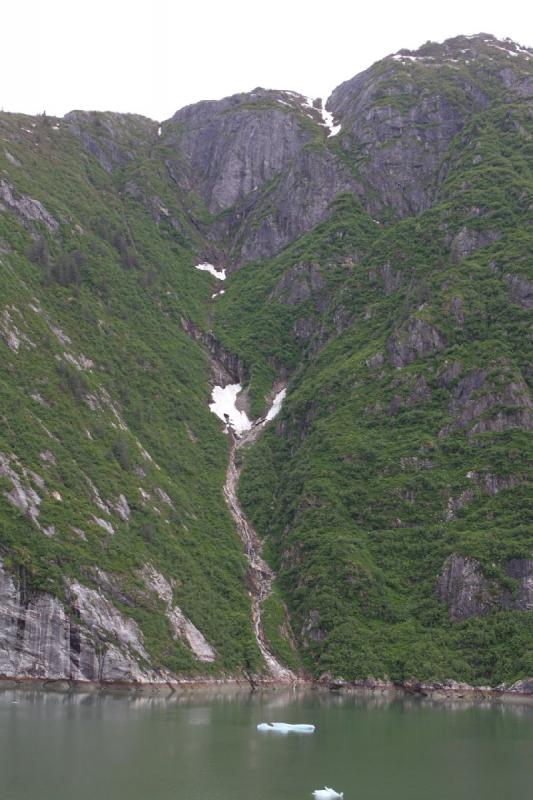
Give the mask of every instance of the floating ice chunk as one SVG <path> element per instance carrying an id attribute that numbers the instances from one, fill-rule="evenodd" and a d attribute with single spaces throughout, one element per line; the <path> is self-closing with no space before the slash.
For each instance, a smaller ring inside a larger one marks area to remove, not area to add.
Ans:
<path id="1" fill-rule="evenodd" d="M 220 280 L 226 280 L 226 269 L 218 270 L 212 265 L 206 262 L 204 262 L 195 266 L 195 268 L 201 271 L 206 271 L 213 275 L 216 278 Z"/>
<path id="2" fill-rule="evenodd" d="M 213 387 L 212 396 L 213 401 L 209 406 L 210 410 L 235 431 L 235 433 L 240 434 L 252 427 L 252 424 L 244 411 L 239 411 L 236 406 L 236 402 L 237 396 L 242 388 L 240 384 L 230 384 L 224 387 L 218 386 Z"/>
<path id="3" fill-rule="evenodd" d="M 342 800 L 343 796 L 343 792 L 339 793 L 333 789 L 328 787 L 324 787 L 324 789 L 315 790 L 312 794 L 316 800 Z"/>
<path id="4" fill-rule="evenodd" d="M 273 419 L 279 412 L 286 395 L 286 388 L 277 393 L 267 414 L 266 413 L 265 421 L 267 422 Z"/>
<path id="5" fill-rule="evenodd" d="M 271 731 L 284 734 L 291 732 L 302 733 L 313 733 L 315 729 L 315 726 L 310 724 L 291 724 L 280 722 L 275 722 L 271 723 L 261 723 L 257 725 L 257 730 L 262 732 L 265 731 Z"/>

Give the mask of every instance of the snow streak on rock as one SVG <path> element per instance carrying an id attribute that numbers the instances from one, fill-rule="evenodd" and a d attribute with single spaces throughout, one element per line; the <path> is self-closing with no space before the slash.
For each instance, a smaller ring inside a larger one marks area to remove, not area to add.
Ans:
<path id="1" fill-rule="evenodd" d="M 322 100 L 320 108 L 313 104 L 313 99 L 309 97 L 304 105 L 307 108 L 314 109 L 320 113 L 322 118 L 322 124 L 329 129 L 328 138 L 335 136 L 341 131 L 341 125 L 335 125 L 332 114 L 326 110 Z"/>

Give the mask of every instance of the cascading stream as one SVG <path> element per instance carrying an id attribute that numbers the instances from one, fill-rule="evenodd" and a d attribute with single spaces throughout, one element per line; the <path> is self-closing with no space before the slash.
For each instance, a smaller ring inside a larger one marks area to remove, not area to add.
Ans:
<path id="1" fill-rule="evenodd" d="M 224 496 L 242 542 L 245 555 L 248 561 L 248 578 L 252 603 L 252 619 L 255 636 L 260 652 L 273 680 L 286 683 L 295 683 L 298 677 L 289 669 L 281 664 L 269 650 L 262 622 L 262 605 L 272 592 L 272 587 L 275 576 L 272 570 L 262 557 L 262 542 L 241 508 L 237 493 L 241 470 L 237 463 L 236 454 L 239 448 L 256 440 L 265 426 L 276 416 L 280 409 L 287 391 L 283 387 L 274 397 L 264 418 L 253 422 L 247 417 L 246 413 L 237 407 L 237 397 L 242 388 L 239 383 L 225 383 L 213 387 L 210 410 L 225 423 L 225 431 L 230 437 L 229 459 L 224 488 Z M 204 262 L 195 266 L 197 270 L 208 272 L 221 281 L 226 280 L 226 270 L 217 268 L 210 263 Z M 224 293 L 224 289 L 212 295 L 212 300 Z M 215 360 L 212 348 L 209 348 L 213 365 Z M 189 333 L 194 329 L 190 324 L 185 326 Z"/>
<path id="2" fill-rule="evenodd" d="M 226 431 L 230 438 L 229 460 L 224 487 L 224 496 L 242 542 L 245 555 L 248 561 L 248 579 L 252 601 L 252 617 L 254 632 L 259 649 L 273 680 L 293 683 L 297 679 L 293 672 L 282 665 L 269 650 L 262 622 L 262 605 L 272 592 L 272 587 L 275 576 L 272 570 L 262 557 L 262 543 L 255 530 L 244 513 L 239 502 L 237 492 L 242 467 L 238 467 L 236 455 L 240 448 L 256 440 L 264 427 L 279 411 L 285 395 L 285 389 L 281 390 L 275 397 L 265 418 L 252 424 L 244 412 L 237 409 L 236 404 L 237 395 L 242 388 L 238 383 L 223 387 L 215 386 L 212 393 L 213 401 L 209 408 L 226 424 Z"/>
<path id="3" fill-rule="evenodd" d="M 241 446 L 255 440 L 262 425 L 253 428 L 237 440 L 231 428 L 229 432 L 231 438 L 229 460 L 224 489 L 225 498 L 241 539 L 248 564 L 248 572 L 252 605 L 252 620 L 258 647 L 272 677 L 277 681 L 295 682 L 297 679 L 294 673 L 279 662 L 269 650 L 262 623 L 262 604 L 270 596 L 275 575 L 261 555 L 262 544 L 255 530 L 244 513 L 238 500 L 237 492 L 241 469 L 236 464 L 236 453 Z"/>

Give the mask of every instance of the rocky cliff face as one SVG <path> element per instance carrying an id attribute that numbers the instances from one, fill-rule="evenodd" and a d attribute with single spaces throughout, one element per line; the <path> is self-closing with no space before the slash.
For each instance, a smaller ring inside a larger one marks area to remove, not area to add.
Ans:
<path id="1" fill-rule="evenodd" d="M 141 667 L 140 662 L 147 663 L 147 655 L 142 645 L 140 633 L 132 621 L 127 622 L 103 596 L 76 583 L 71 586 L 74 616 L 69 615 L 61 602 L 53 596 L 40 593 L 28 597 L 21 582 L 18 586 L 0 564 L 0 675 L 5 678 L 21 676 L 40 679 L 86 681 L 148 681 L 162 679 L 152 670 Z"/>
<path id="2" fill-rule="evenodd" d="M 203 102 L 178 111 L 165 126 L 163 143 L 176 151 L 179 160 L 168 162 L 168 166 L 178 183 L 186 185 L 189 191 L 195 191 L 202 197 L 208 210 L 213 214 L 232 208 L 251 192 L 257 192 L 275 176 L 286 170 L 305 145 L 312 139 L 313 131 L 303 126 L 301 117 L 289 104 L 282 104 L 277 93 L 259 89 L 249 94 L 233 96 L 217 102 Z"/>
<path id="3" fill-rule="evenodd" d="M 150 657 L 145 648 L 142 632 L 135 621 L 120 612 L 105 595 L 102 589 L 92 589 L 76 581 L 66 581 L 67 602 L 63 603 L 50 594 L 28 591 L 22 574 L 17 582 L 0 561 L 0 678 L 20 677 L 81 682 L 143 682 L 163 683 L 176 679 L 169 670 L 150 668 Z M 167 580 L 150 565 L 146 565 L 142 573 L 147 588 L 164 601 L 175 638 L 185 641 L 199 661 L 212 662 L 216 655 L 201 633 L 172 602 L 172 590 Z M 101 573 L 100 580 L 110 585 L 106 575 Z"/>
<path id="4" fill-rule="evenodd" d="M 506 566 L 506 573 L 514 582 L 513 588 L 503 588 L 497 579 L 490 579 L 485 576 L 482 565 L 475 559 L 453 554 L 446 561 L 437 585 L 437 593 L 440 599 L 447 604 L 450 617 L 456 621 L 482 615 L 496 609 L 516 610 L 526 612 L 533 610 L 533 561 L 529 559 L 511 559 Z"/>
<path id="5" fill-rule="evenodd" d="M 199 102 L 180 110 L 158 128 L 157 124 L 140 116 L 72 112 L 65 117 L 70 128 L 108 172 L 131 162 L 142 149 L 148 154 L 156 145 L 170 177 L 182 195 L 191 195 L 201 201 L 201 207 L 188 204 L 192 222 L 212 241 L 213 251 L 233 269 L 251 260 L 268 258 L 328 216 L 332 199 L 345 192 L 356 192 L 373 216 L 418 214 L 433 204 L 447 172 L 446 157 L 451 141 L 475 115 L 488 107 L 496 98 L 506 103 L 532 95 L 531 76 L 527 68 L 533 53 L 511 42 L 483 34 L 472 37 L 457 37 L 442 44 L 428 43 L 417 51 L 401 50 L 337 87 L 325 105 L 341 128 L 325 123 L 321 103 L 293 92 L 258 89 L 219 100 Z"/>
<path id="6" fill-rule="evenodd" d="M 450 143 L 473 115 L 487 108 L 495 94 L 508 102 L 529 92 L 531 78 L 527 68 L 533 53 L 510 42 L 500 42 L 492 36 L 482 34 L 474 37 L 457 37 L 442 44 L 428 43 L 416 51 L 402 50 L 379 62 L 366 71 L 339 86 L 329 98 L 327 106 L 341 122 L 344 134 L 340 140 L 347 151 L 357 154 L 361 174 L 384 202 L 401 216 L 416 214 L 428 208 L 435 199 L 440 181 L 445 173 L 442 167 Z M 525 70 L 522 78 L 512 70 L 513 79 L 501 58 L 502 52 L 508 52 Z"/>
<path id="7" fill-rule="evenodd" d="M 81 140 L 84 147 L 95 157 L 106 172 L 110 173 L 137 159 L 142 151 L 146 151 L 149 145 L 154 143 L 157 137 L 158 123 L 140 115 L 99 112 L 72 111 L 66 115 L 64 119 L 70 131 Z"/>
<path id="8" fill-rule="evenodd" d="M 213 218 L 207 229 L 209 237 L 215 241 L 228 243 L 222 253 L 231 269 L 251 259 L 267 258 L 324 218 L 331 202 L 340 192 L 357 190 L 358 183 L 343 162 L 327 148 L 328 127 L 324 125 L 321 114 L 309 99 L 292 92 L 272 91 L 259 88 L 250 93 L 237 95 L 217 102 L 202 102 L 179 111 L 163 127 L 162 143 L 176 154 L 166 159 L 167 169 L 177 185 L 198 195 Z"/>

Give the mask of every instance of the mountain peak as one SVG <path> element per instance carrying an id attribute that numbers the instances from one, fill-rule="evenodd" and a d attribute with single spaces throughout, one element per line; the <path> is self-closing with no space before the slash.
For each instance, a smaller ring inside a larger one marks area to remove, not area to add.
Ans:
<path id="1" fill-rule="evenodd" d="M 448 39 L 441 43 L 428 41 L 416 50 L 402 49 L 390 57 L 398 61 L 415 61 L 429 66 L 447 62 L 467 62 L 481 57 L 492 58 L 506 56 L 515 59 L 524 59 L 529 60 L 533 58 L 533 50 L 522 46 L 510 38 L 500 39 L 491 34 L 485 33 L 470 35 L 461 35 Z"/>

